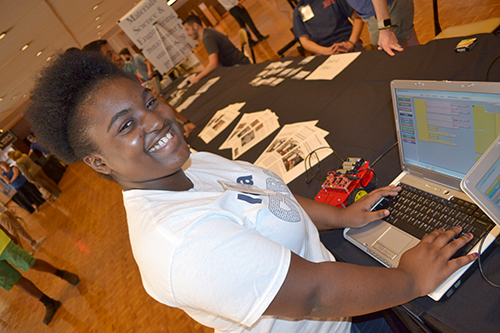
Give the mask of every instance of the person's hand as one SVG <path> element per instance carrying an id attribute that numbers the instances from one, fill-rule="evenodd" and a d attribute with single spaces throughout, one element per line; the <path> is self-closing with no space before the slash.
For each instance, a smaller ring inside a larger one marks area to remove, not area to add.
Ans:
<path id="1" fill-rule="evenodd" d="M 399 52 L 400 52 L 404 50 L 399 43 L 394 33 L 391 29 L 384 29 L 379 31 L 378 49 L 381 50 L 383 49 L 385 52 L 392 56 L 396 54 L 392 51 L 395 50 Z"/>
<path id="2" fill-rule="evenodd" d="M 374 205 L 384 197 L 397 195 L 401 189 L 400 187 L 390 186 L 379 188 L 362 197 L 346 208 L 340 211 L 340 219 L 342 220 L 345 227 L 355 228 L 359 228 L 364 226 L 371 222 L 381 219 L 389 215 L 389 211 L 385 209 L 383 210 L 371 211 Z"/>
<path id="3" fill-rule="evenodd" d="M 423 238 L 420 243 L 413 248 L 404 253 L 401 258 L 397 269 L 405 274 L 410 280 L 416 294 L 422 296 L 426 295 L 433 291 L 458 269 L 474 261 L 477 257 L 477 253 L 467 255 L 450 260 L 453 254 L 471 240 L 473 236 L 468 234 L 451 241 L 455 237 L 461 232 L 462 228 L 458 226 L 446 231 L 442 228 L 432 232 Z"/>
<path id="4" fill-rule="evenodd" d="M 190 122 L 188 123 L 184 125 L 183 124 L 184 129 L 185 133 L 184 131 L 184 136 L 187 137 L 188 137 L 191 132 L 196 128 L 196 124 L 195 126 L 194 124 Z"/>
<path id="5" fill-rule="evenodd" d="M 332 48 L 333 54 L 344 53 L 350 52 L 354 50 L 354 44 L 350 43 L 352 42 L 345 41 L 345 42 L 336 43 L 332 45 Z"/>
<path id="6" fill-rule="evenodd" d="M 201 80 L 198 77 L 198 75 L 194 76 L 193 76 L 189 78 L 190 85 L 191 84 L 195 84 L 199 82 Z"/>

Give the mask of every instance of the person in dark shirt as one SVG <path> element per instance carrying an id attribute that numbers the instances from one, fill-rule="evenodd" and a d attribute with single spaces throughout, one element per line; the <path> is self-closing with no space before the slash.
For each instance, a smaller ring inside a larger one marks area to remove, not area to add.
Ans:
<path id="1" fill-rule="evenodd" d="M 198 16 L 190 15 L 183 23 L 187 35 L 196 40 L 202 40 L 204 46 L 207 51 L 209 59 L 209 62 L 205 69 L 194 77 L 190 78 L 191 83 L 196 83 L 213 71 L 220 65 L 228 67 L 230 66 L 250 64 L 250 60 L 232 44 L 227 36 L 213 29 L 203 27 L 201 20 Z"/>
<path id="2" fill-rule="evenodd" d="M 314 54 L 328 55 L 363 50 L 363 44 L 360 38 L 364 23 L 348 4 L 346 0 L 301 0 L 294 9 L 293 18 L 293 30 L 295 37 L 305 49 Z"/>

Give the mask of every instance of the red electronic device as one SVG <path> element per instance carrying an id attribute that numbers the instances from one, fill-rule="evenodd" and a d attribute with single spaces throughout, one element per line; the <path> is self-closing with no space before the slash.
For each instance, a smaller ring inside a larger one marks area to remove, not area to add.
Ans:
<path id="1" fill-rule="evenodd" d="M 366 194 L 365 187 L 369 184 L 373 177 L 373 172 L 369 166 L 369 162 L 359 158 L 348 158 L 343 164 L 341 168 L 336 171 L 330 171 L 320 191 L 315 198 L 316 201 L 325 203 L 342 208 L 346 207 L 361 197 Z"/>

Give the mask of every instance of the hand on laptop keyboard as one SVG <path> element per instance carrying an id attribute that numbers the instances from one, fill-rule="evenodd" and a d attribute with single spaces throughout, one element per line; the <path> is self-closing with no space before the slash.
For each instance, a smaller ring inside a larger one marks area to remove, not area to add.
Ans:
<path id="1" fill-rule="evenodd" d="M 343 217 L 348 227 L 353 228 L 359 228 L 364 226 L 371 222 L 381 219 L 389 215 L 389 211 L 384 209 L 374 211 L 373 208 L 382 198 L 387 197 L 389 198 L 397 196 L 401 188 L 393 186 L 389 186 L 377 189 L 364 196 L 343 210 Z"/>
<path id="2" fill-rule="evenodd" d="M 456 238 L 462 231 L 460 225 L 446 231 L 442 228 L 432 232 L 423 238 L 419 244 L 402 255 L 397 269 L 407 274 L 413 280 L 415 291 L 423 296 L 433 291 L 440 285 L 453 273 L 457 270 L 473 261 L 477 258 L 477 253 L 467 255 L 450 260 L 456 251 L 472 240 L 474 236 L 470 233 Z"/>

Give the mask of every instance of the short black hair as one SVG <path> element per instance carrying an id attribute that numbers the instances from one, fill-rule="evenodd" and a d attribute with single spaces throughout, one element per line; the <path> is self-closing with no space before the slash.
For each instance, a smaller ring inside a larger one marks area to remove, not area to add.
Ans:
<path id="1" fill-rule="evenodd" d="M 102 45 L 107 45 L 107 40 L 103 39 L 99 40 L 96 40 L 89 43 L 85 45 L 82 49 L 82 51 L 99 52 L 101 52 L 101 49 Z"/>
<path id="2" fill-rule="evenodd" d="M 190 14 L 182 23 L 183 25 L 186 24 L 193 25 L 191 24 L 196 23 L 201 26 L 202 26 L 202 22 L 200 18 L 200 17 L 197 16 L 193 14 Z"/>
<path id="3" fill-rule="evenodd" d="M 119 53 L 119 55 L 127 55 L 131 56 L 131 54 L 129 50 L 127 49 L 129 48 L 123 48 Z"/>
<path id="4" fill-rule="evenodd" d="M 130 78 L 114 64 L 100 53 L 81 51 L 83 52 L 68 52 L 58 55 L 55 59 L 51 60 L 49 65 L 40 72 L 31 91 L 31 101 L 25 113 L 26 118 L 30 124 L 32 131 L 41 145 L 57 155 L 63 161 L 69 163 L 81 162 L 85 156 L 98 151 L 93 140 L 87 137 L 85 130 L 89 120 L 77 115 L 78 111 L 84 101 L 98 86 L 106 80 L 119 77 Z"/>

